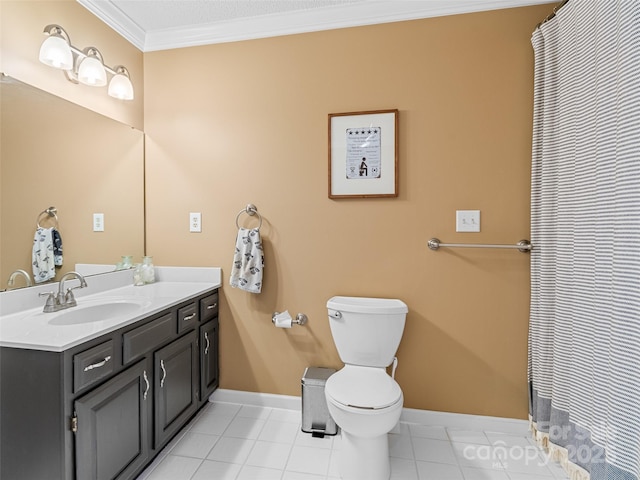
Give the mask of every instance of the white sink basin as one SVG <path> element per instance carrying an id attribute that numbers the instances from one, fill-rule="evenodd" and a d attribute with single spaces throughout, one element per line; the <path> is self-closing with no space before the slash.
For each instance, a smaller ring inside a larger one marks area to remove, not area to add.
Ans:
<path id="1" fill-rule="evenodd" d="M 79 305 L 62 311 L 50 314 L 53 317 L 47 322 L 51 325 L 74 325 L 105 321 L 123 315 L 133 315 L 144 310 L 149 304 L 149 302 L 127 301 L 114 301 L 107 303 L 103 303 L 83 305 Z"/>

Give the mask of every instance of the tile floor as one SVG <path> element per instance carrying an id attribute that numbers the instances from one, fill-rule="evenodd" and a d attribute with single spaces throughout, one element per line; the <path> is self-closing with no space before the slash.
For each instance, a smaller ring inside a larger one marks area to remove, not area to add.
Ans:
<path id="1" fill-rule="evenodd" d="M 226 403 L 209 403 L 161 453 L 155 460 L 136 480 L 339 480 L 338 459 L 340 453 L 340 435 L 315 438 L 301 431 L 300 411 Z M 560 467 L 547 459 L 528 437 L 495 432 L 446 428 L 441 426 L 401 423 L 389 435 L 392 479 L 413 480 L 555 480 L 568 478 Z"/>

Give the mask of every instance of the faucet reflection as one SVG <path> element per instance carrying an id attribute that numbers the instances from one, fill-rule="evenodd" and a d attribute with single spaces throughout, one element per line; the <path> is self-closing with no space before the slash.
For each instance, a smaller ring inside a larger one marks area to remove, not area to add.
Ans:
<path id="1" fill-rule="evenodd" d="M 48 296 L 44 307 L 43 312 L 55 312 L 64 309 L 76 306 L 77 304 L 73 292 L 74 289 L 87 287 L 87 283 L 82 275 L 74 271 L 66 273 L 60 280 L 58 294 L 56 296 L 53 292 L 45 293 L 39 293 L 40 296 Z M 80 282 L 79 286 L 75 287 L 67 288 L 66 293 L 64 289 L 64 282 L 72 278 L 78 279 Z"/>
<path id="2" fill-rule="evenodd" d="M 25 280 L 26 287 L 29 287 L 33 285 L 30 275 L 26 271 L 19 269 L 12 272 L 8 280 L 7 285 L 7 290 L 15 287 L 15 281 L 18 276 L 23 276 Z"/>

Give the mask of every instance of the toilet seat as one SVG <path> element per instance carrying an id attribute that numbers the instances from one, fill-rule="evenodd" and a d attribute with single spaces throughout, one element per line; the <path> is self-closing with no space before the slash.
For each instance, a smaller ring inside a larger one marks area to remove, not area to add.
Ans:
<path id="1" fill-rule="evenodd" d="M 385 369 L 374 367 L 366 367 L 349 365 L 330 376 L 325 385 L 325 392 L 333 401 L 347 407 L 369 410 L 378 410 L 392 406 L 402 399 L 402 390 L 396 381 L 386 373 Z"/>

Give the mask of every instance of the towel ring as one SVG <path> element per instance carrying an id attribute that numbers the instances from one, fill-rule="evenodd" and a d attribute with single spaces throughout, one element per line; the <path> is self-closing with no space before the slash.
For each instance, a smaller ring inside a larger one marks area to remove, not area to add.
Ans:
<path id="1" fill-rule="evenodd" d="M 36 223 L 37 228 L 43 228 L 39 223 L 40 220 L 43 215 L 47 215 L 47 217 L 53 217 L 55 222 L 55 228 L 58 229 L 58 224 L 57 209 L 53 206 L 46 209 L 39 214 L 37 218 Z"/>
<path id="2" fill-rule="evenodd" d="M 259 223 L 257 229 L 259 231 L 262 225 L 262 218 L 260 214 L 258 212 L 257 207 L 253 204 L 249 204 L 237 214 L 235 222 L 238 229 L 240 229 L 239 223 L 238 221 L 240 217 L 243 213 L 245 213 L 250 216 L 258 215 Z"/>

